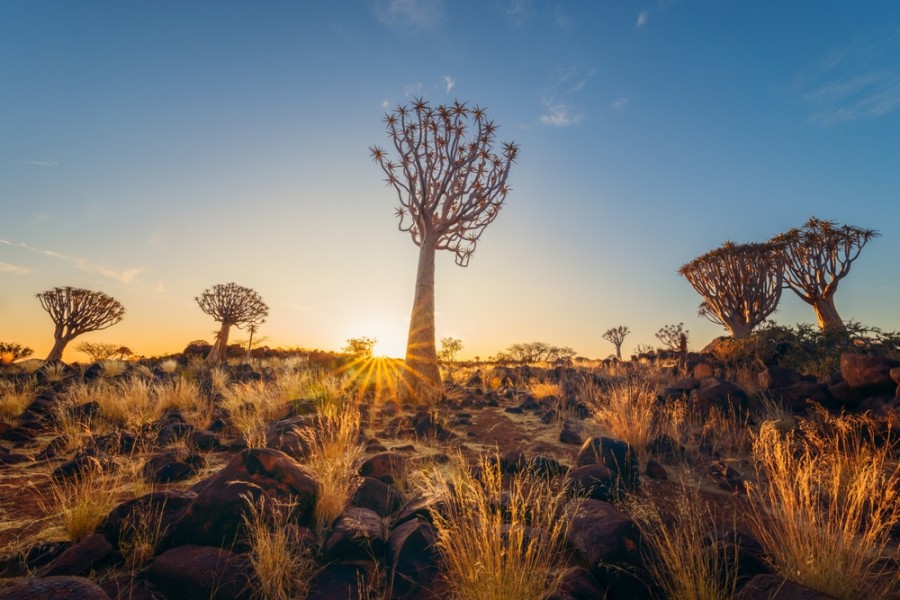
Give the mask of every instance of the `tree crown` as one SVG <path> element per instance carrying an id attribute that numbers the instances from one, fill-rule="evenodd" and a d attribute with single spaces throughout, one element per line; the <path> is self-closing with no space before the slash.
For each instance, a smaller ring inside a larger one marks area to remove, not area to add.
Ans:
<path id="1" fill-rule="evenodd" d="M 36 295 L 42 306 L 49 314 L 56 325 L 56 337 L 62 339 L 70 339 L 83 333 L 105 329 L 121 321 L 125 313 L 124 306 L 112 297 L 102 292 L 67 286 L 54 288 Z"/>
<path id="2" fill-rule="evenodd" d="M 399 106 L 385 116 L 386 129 L 398 155 L 397 161 L 389 158 L 385 150 L 377 146 L 370 147 L 370 154 L 386 174 L 386 183 L 395 189 L 400 205 L 396 210 L 399 230 L 410 234 L 416 245 L 433 244 L 435 248 L 453 251 L 457 265 L 467 265 L 484 230 L 497 216 L 509 192 L 506 182 L 511 164 L 515 161 L 519 150 L 515 143 L 504 142 L 499 153 L 493 151 L 497 126 L 487 118 L 484 110 L 479 107 L 470 108 L 457 101 L 450 105 L 432 106 L 420 97 L 408 106 Z"/>
<path id="3" fill-rule="evenodd" d="M 232 282 L 227 284 L 218 284 L 206 290 L 199 296 L 194 299 L 203 311 L 213 317 L 215 321 L 240 326 L 246 324 L 261 324 L 268 315 L 268 307 L 257 292 L 250 288 L 244 287 Z"/>

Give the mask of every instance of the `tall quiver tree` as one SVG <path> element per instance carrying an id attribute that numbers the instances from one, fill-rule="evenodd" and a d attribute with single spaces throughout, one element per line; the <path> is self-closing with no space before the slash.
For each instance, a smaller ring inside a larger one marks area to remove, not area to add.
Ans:
<path id="1" fill-rule="evenodd" d="M 613 344 L 614 344 L 616 352 L 616 358 L 621 361 L 621 347 L 625 338 L 630 332 L 629 328 L 626 326 L 617 326 L 606 331 L 601 337 L 606 340 Z"/>
<path id="2" fill-rule="evenodd" d="M 397 154 L 396 160 L 389 158 L 387 151 L 377 146 L 370 148 L 371 155 L 387 175 L 386 183 L 395 189 L 399 203 L 396 212 L 400 231 L 408 233 L 419 248 L 417 275 L 406 353 L 406 391 L 423 400 L 433 400 L 440 392 L 440 378 L 435 341 L 435 298 L 434 283 L 436 250 L 448 250 L 454 253 L 457 265 L 466 267 L 486 227 L 497 217 L 509 192 L 506 182 L 510 168 L 518 153 L 518 146 L 512 142 L 502 143 L 500 151 L 495 150 L 496 127 L 479 107 L 470 108 L 459 102 L 433 107 L 421 98 L 406 106 L 399 106 L 385 117 L 386 130 Z"/>
<path id="3" fill-rule="evenodd" d="M 879 236 L 878 231 L 847 225 L 838 226 L 835 222 L 812 217 L 800 228 L 795 228 L 773 238 L 772 242 L 779 248 L 784 264 L 784 283 L 805 302 L 813 307 L 820 330 L 841 333 L 847 331 L 835 306 L 834 297 L 840 282 L 849 272 L 850 266 L 859 255 L 863 247 L 872 239 Z"/>
<path id="4" fill-rule="evenodd" d="M 112 297 L 102 292 L 68 286 L 54 288 L 36 295 L 43 309 L 48 312 L 55 325 L 54 334 L 54 344 L 46 359 L 47 362 L 61 360 L 66 346 L 74 338 L 84 333 L 105 329 L 120 322 L 124 316 L 125 310 L 122 304 Z"/>
<path id="5" fill-rule="evenodd" d="M 225 359 L 230 330 L 231 326 L 257 326 L 263 323 L 268 314 L 268 307 L 263 301 L 257 292 L 250 288 L 244 287 L 232 282 L 227 284 L 218 284 L 204 291 L 200 296 L 195 298 L 202 311 L 213 317 L 215 321 L 220 322 L 221 326 L 211 350 L 206 359 L 209 364 L 220 364 Z"/>
<path id="6" fill-rule="evenodd" d="M 783 261 L 776 245 L 769 243 L 757 243 L 737 244 L 727 241 L 720 247 L 698 257 L 682 266 L 679 271 L 703 298 L 699 313 L 710 321 L 724 326 L 734 339 L 746 338 L 755 327 L 775 311 L 780 300 L 783 286 Z"/>

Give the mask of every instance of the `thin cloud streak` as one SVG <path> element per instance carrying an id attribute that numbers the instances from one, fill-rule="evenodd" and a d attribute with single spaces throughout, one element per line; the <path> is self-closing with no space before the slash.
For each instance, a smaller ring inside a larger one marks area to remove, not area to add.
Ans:
<path id="1" fill-rule="evenodd" d="M 546 113 L 540 116 L 540 122 L 545 125 L 557 127 L 565 127 L 575 125 L 579 123 L 583 120 L 583 115 L 572 113 L 570 109 L 566 104 L 560 103 L 550 100 L 545 100 Z"/>
<path id="2" fill-rule="evenodd" d="M 30 252 L 60 260 L 70 264 L 80 270 L 91 273 L 97 273 L 127 285 L 136 282 L 136 277 L 146 269 L 142 267 L 133 267 L 118 271 L 108 267 L 97 265 L 84 258 L 75 257 L 54 251 L 35 247 L 23 242 L 15 242 L 4 239 L 0 239 L 0 243 L 10 246 L 21 248 Z"/>
<path id="3" fill-rule="evenodd" d="M 449 94 L 455 86 L 456 84 L 455 80 L 449 75 L 445 75 L 443 78 L 445 85 L 445 93 Z"/>
<path id="4" fill-rule="evenodd" d="M 25 267 L 4 262 L 0 262 L 0 273 L 9 273 L 17 275 L 26 275 L 31 273 L 34 271 L 32 269 Z"/>

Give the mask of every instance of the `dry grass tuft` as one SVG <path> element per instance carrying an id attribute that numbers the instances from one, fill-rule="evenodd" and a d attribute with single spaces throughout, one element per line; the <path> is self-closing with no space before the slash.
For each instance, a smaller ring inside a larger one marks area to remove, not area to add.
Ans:
<path id="1" fill-rule="evenodd" d="M 900 554 L 889 546 L 891 529 L 900 519 L 900 470 L 887 442 L 878 446 L 867 432 L 871 423 L 866 417 L 846 416 L 835 417 L 823 412 L 814 419 L 801 421 L 801 431 L 782 432 L 775 422 L 764 422 L 753 442 L 753 453 L 758 465 L 760 483 L 752 487 L 752 507 L 757 537 L 767 550 L 777 571 L 786 577 L 839 598 L 889 598 L 900 586 Z"/>
<path id="2" fill-rule="evenodd" d="M 564 495 L 553 489 L 547 480 L 521 473 L 511 477 L 505 487 L 498 461 L 483 457 L 476 467 L 480 474 L 477 479 L 461 456 L 459 469 L 449 476 L 435 469 L 419 483 L 424 492 L 444 497 L 446 506 L 431 511 L 438 536 L 438 548 L 442 555 L 448 583 L 455 598 L 462 600 L 539 600 L 552 592 L 555 586 L 554 574 L 562 561 L 567 522 L 563 516 Z M 505 494 L 509 500 L 500 502 Z"/>
<path id="3" fill-rule="evenodd" d="M 346 401 L 341 404 L 326 405 L 318 416 L 318 420 L 313 427 L 296 430 L 309 445 L 309 454 L 306 464 L 314 472 L 319 485 L 317 503 L 315 509 L 316 522 L 320 528 L 328 528 L 345 509 L 357 485 L 356 470 L 360 459 L 364 452 L 364 446 L 360 440 L 360 414 L 355 404 Z"/>
<path id="4" fill-rule="evenodd" d="M 709 508 L 700 497 L 699 490 L 682 485 L 681 493 L 674 499 L 666 497 L 664 509 L 660 500 L 650 497 L 633 497 L 629 503 L 630 513 L 635 520 L 647 545 L 646 564 L 651 577 L 670 600 L 721 600 L 733 597 L 737 589 L 738 575 L 738 546 L 726 551 L 717 543 L 715 522 Z"/>
<path id="5" fill-rule="evenodd" d="M 23 383 L 17 384 L 11 381 L 0 381 L 0 421 L 5 421 L 10 422 L 18 418 L 35 398 L 35 386 L 33 380 L 28 380 Z"/>
<path id="6" fill-rule="evenodd" d="M 49 478 L 46 489 L 38 495 L 38 503 L 44 513 L 64 531 L 68 539 L 76 543 L 93 533 L 98 525 L 118 503 L 121 496 L 119 477 L 106 473 L 99 469 L 94 469 L 77 478 L 60 481 Z"/>
<path id="7" fill-rule="evenodd" d="M 267 600 L 290 600 L 307 597 L 309 581 L 317 565 L 309 549 L 300 542 L 289 518 L 296 505 L 288 504 L 271 507 L 261 504 L 255 504 L 248 498 L 249 509 L 243 515 L 246 540 L 250 548 L 250 562 L 255 575 L 256 587 L 253 591 L 252 597 Z"/>
<path id="8" fill-rule="evenodd" d="M 657 414 L 658 408 L 656 384 L 646 378 L 627 377 L 614 380 L 598 393 L 582 394 L 582 399 L 590 409 L 593 419 L 601 427 L 610 432 L 612 436 L 629 444 L 637 454 L 640 465 L 644 466 L 649 458 L 648 445 L 657 435 Z"/>
<path id="9" fill-rule="evenodd" d="M 113 359 L 108 359 L 100 361 L 101 371 L 103 377 L 113 378 L 122 375 L 127 370 L 128 366 L 125 361 Z"/>

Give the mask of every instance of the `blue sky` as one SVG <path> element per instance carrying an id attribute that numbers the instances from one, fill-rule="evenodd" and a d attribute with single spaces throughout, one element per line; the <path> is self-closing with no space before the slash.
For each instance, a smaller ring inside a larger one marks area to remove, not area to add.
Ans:
<path id="1" fill-rule="evenodd" d="M 521 145 L 507 206 L 486 232 L 468 269 L 456 268 L 449 253 L 437 261 L 438 337 L 461 337 L 465 356 L 487 356 L 513 343 L 535 340 L 570 346 L 589 357 L 607 356 L 614 348 L 600 337 L 607 328 L 627 324 L 626 353 L 667 323 L 684 322 L 695 348 L 724 332 L 695 314 L 700 298 L 676 272 L 680 265 L 728 240 L 759 242 L 815 216 L 879 230 L 883 235 L 866 247 L 835 298 L 843 318 L 900 330 L 900 4 L 893 2 L 730 2 L 726 1 L 590 2 L 400 0 L 277 2 L 95 2 L 2 0 L 0 9 L 0 340 L 27 343 L 41 356 L 51 347 L 52 325 L 33 295 L 54 286 L 71 285 L 104 291 L 121 300 L 128 312 L 123 323 L 82 339 L 122 343 L 145 355 L 180 350 L 190 339 L 211 338 L 215 325 L 192 300 L 208 286 L 233 281 L 256 289 L 270 305 L 270 319 L 260 332 L 274 344 L 338 349 L 351 336 L 377 336 L 385 353 L 403 354 L 418 255 L 408 237 L 396 231 L 393 196 L 366 149 L 388 143 L 381 120 L 385 110 L 421 95 L 435 104 L 458 99 L 483 106 L 500 127 L 498 137 Z M 776 318 L 783 323 L 815 322 L 810 308 L 786 291 Z"/>

